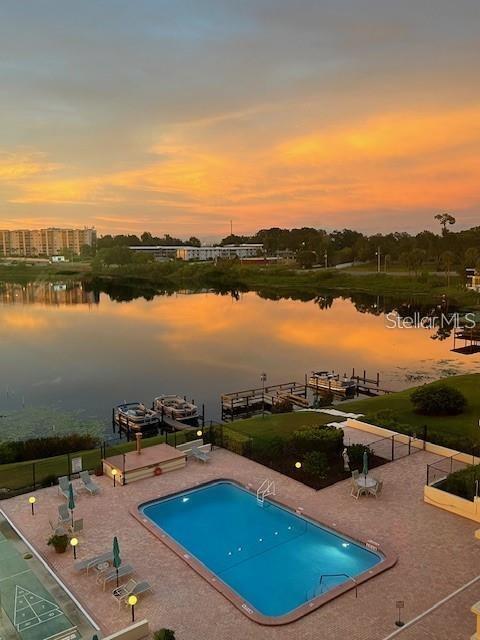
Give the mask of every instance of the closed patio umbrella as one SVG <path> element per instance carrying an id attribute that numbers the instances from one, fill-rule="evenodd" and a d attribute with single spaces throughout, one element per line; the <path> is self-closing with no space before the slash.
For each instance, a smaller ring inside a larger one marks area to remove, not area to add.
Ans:
<path id="1" fill-rule="evenodd" d="M 121 561 L 119 545 L 117 537 L 115 536 L 113 540 L 113 564 L 116 570 L 116 578 L 117 588 L 119 583 L 118 576 L 118 570 L 121 565 L 122 561 Z"/>
<path id="2" fill-rule="evenodd" d="M 72 517 L 72 525 L 73 527 L 74 518 L 74 514 L 73 514 L 75 507 L 74 492 L 72 483 L 70 481 L 68 489 L 68 508 L 70 509 Z"/>
<path id="3" fill-rule="evenodd" d="M 365 477 L 368 475 L 368 454 L 367 449 L 365 449 L 363 455 L 363 468 L 362 472 Z"/>

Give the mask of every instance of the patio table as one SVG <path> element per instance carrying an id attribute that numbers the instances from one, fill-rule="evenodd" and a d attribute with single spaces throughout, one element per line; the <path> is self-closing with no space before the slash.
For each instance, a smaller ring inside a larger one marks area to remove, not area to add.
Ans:
<path id="1" fill-rule="evenodd" d="M 371 476 L 367 475 L 366 478 L 364 475 L 360 475 L 356 480 L 356 484 L 362 489 L 362 493 L 368 493 L 368 489 L 375 487 L 377 483 L 376 479 Z"/>

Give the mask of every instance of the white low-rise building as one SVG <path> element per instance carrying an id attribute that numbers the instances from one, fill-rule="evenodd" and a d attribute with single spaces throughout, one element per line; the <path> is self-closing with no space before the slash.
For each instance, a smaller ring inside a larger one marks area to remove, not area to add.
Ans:
<path id="1" fill-rule="evenodd" d="M 153 254 L 156 260 L 169 259 L 177 259 L 187 261 L 213 261 L 217 259 L 232 259 L 234 258 L 243 259 L 256 257 L 263 254 L 263 244 L 242 244 L 238 245 L 210 246 L 171 246 L 167 245 L 161 246 L 133 246 L 129 248 L 135 252 Z"/>

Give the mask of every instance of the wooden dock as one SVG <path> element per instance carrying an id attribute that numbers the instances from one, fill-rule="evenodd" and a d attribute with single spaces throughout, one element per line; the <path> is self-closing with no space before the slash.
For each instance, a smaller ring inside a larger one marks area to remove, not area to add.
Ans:
<path id="1" fill-rule="evenodd" d="M 328 386 L 315 382 L 310 382 L 311 378 L 305 375 L 305 383 L 315 394 L 331 394 L 339 398 L 346 398 L 360 395 L 360 394 L 372 396 L 376 396 L 384 394 L 392 393 L 392 390 L 382 387 L 380 381 L 380 375 L 378 371 L 375 377 L 369 377 L 364 369 L 362 375 L 356 373 L 355 369 L 352 369 L 352 375 L 348 378 L 345 373 L 343 376 L 335 372 L 331 372 L 332 378 L 332 384 Z M 354 382 L 354 386 L 344 387 L 335 383 L 343 379 L 347 379 Z"/>
<path id="2" fill-rule="evenodd" d="M 237 417 L 246 416 L 265 411 L 274 411 L 275 407 L 287 402 L 303 408 L 308 408 L 310 404 L 307 398 L 307 385 L 296 382 L 289 382 L 280 384 L 272 385 L 222 394 L 221 399 L 221 413 L 222 421 L 228 420 L 232 421 Z"/>
<path id="3" fill-rule="evenodd" d="M 352 371 L 351 379 L 355 381 L 356 385 L 356 396 L 360 394 L 378 396 L 376 395 L 388 394 L 394 392 L 390 389 L 387 389 L 380 386 L 380 374 L 378 371 L 375 378 L 368 378 L 365 370 L 363 370 L 363 377 L 355 373 L 355 368 Z"/>
<path id="4" fill-rule="evenodd" d="M 453 352 L 465 355 L 472 355 L 480 352 L 480 329 L 479 325 L 474 327 L 459 327 L 454 329 L 453 334 Z M 458 347 L 457 342 L 463 343 L 464 344 Z"/>

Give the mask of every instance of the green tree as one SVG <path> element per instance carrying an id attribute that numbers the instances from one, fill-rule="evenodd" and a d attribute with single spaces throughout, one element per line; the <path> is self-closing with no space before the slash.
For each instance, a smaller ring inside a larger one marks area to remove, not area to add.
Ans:
<path id="1" fill-rule="evenodd" d="M 85 259 L 86 258 L 90 258 L 94 256 L 95 254 L 95 249 L 92 245 L 85 244 L 81 246 L 80 251 L 80 256 Z"/>
<path id="2" fill-rule="evenodd" d="M 312 268 L 316 261 L 316 253 L 313 251 L 306 250 L 302 250 L 297 252 L 296 256 L 296 260 L 299 265 L 300 266 L 305 269 L 309 269 Z"/>
<path id="3" fill-rule="evenodd" d="M 425 251 L 421 249 L 414 249 L 407 254 L 407 263 L 410 269 L 415 272 L 415 277 L 418 277 L 418 274 L 425 260 Z"/>
<path id="4" fill-rule="evenodd" d="M 451 251 L 444 251 L 441 255 L 441 264 L 446 271 L 447 279 L 447 286 L 451 285 L 450 284 L 450 276 L 452 268 L 455 262 L 455 254 Z"/>

